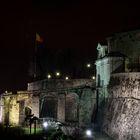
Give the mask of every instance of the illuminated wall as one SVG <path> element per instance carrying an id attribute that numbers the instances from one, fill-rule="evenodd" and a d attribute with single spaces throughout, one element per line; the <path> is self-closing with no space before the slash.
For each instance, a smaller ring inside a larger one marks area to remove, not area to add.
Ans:
<path id="1" fill-rule="evenodd" d="M 84 88 L 79 90 L 81 91 L 78 91 L 79 89 L 72 92 L 73 91 L 67 91 L 66 89 L 65 93 L 63 89 L 62 93 L 59 89 L 57 92 L 48 92 L 40 94 L 40 118 L 52 118 L 56 119 L 61 122 L 66 122 L 75 123 L 80 126 L 90 126 L 91 124 L 93 114 L 95 114 L 96 102 L 96 98 L 95 91 L 93 90 L 89 87 L 90 88 Z M 77 93 L 80 92 L 80 95 Z"/>
<path id="2" fill-rule="evenodd" d="M 93 122 L 95 118 L 96 108 L 96 96 L 95 91 L 90 88 L 86 88 L 82 91 L 82 95 L 79 101 L 80 102 L 79 105 L 79 125 L 81 126 L 92 127 Z"/>
<path id="3" fill-rule="evenodd" d="M 131 139 L 139 140 L 140 136 L 140 128 L 138 124 L 140 124 L 140 116 L 139 96 L 140 90 L 139 85 L 140 73 L 135 73 L 140 71 L 140 30 L 133 31 L 113 34 L 111 37 L 107 38 L 107 45 L 98 44 L 97 48 L 98 52 L 98 56 L 96 62 L 95 61 L 96 67 L 96 93 L 98 97 L 97 99 L 98 103 L 98 123 L 102 130 L 103 130 L 115 139 L 120 140 L 133 140 Z"/>
<path id="4" fill-rule="evenodd" d="M 2 96 L 3 104 L 3 113 L 2 120 L 3 118 L 3 123 L 6 123 L 10 125 L 23 125 L 27 114 L 34 114 L 34 116 L 42 118 L 48 118 L 55 119 L 62 122 L 73 122 L 78 124 L 81 126 L 88 125 L 88 127 L 91 123 L 93 113 L 94 114 L 96 103 L 96 98 L 94 89 L 92 89 L 93 87 L 94 80 L 90 79 L 86 79 L 80 80 L 82 79 L 66 80 L 68 81 L 64 80 L 59 79 L 61 80 L 48 80 L 38 81 L 31 83 L 31 87 L 27 87 L 29 91 L 18 91 L 17 94 L 8 93 L 4 93 Z"/>
<path id="5" fill-rule="evenodd" d="M 106 108 L 105 107 L 104 118 L 104 122 L 102 128 L 105 132 L 115 139 L 120 140 L 139 140 L 140 138 L 140 73 L 136 72 L 138 73 L 125 73 L 113 74 L 111 78 L 109 89 L 109 96 Z"/>
<path id="6" fill-rule="evenodd" d="M 39 106 L 40 118 L 53 118 L 59 120 L 57 121 L 76 123 L 82 126 L 87 125 L 87 126 L 91 125 L 92 116 L 93 116 L 96 106 L 96 97 L 94 88 L 92 91 L 92 89 L 95 85 L 95 81 L 91 79 L 72 79 L 68 80 L 58 79 L 43 79 L 45 80 L 38 81 L 31 83 L 28 84 L 28 90 L 34 94 L 32 95 L 38 95 L 40 101 Z"/>
<path id="7" fill-rule="evenodd" d="M 2 95 L 0 95 L 0 123 L 2 123 L 3 119 L 2 121 L 3 117 L 3 104 Z"/>
<path id="8" fill-rule="evenodd" d="M 2 95 L 3 105 L 2 121 L 4 124 L 13 125 L 17 125 L 22 124 L 25 118 L 25 107 L 28 106 L 32 107 L 31 102 L 31 94 L 30 96 L 29 92 L 24 91 L 20 91 L 16 94 L 12 94 L 10 91 L 10 93 L 6 93 Z"/>
<path id="9" fill-rule="evenodd" d="M 78 107 L 78 102 L 79 98 L 77 94 L 75 93 L 68 93 L 66 96 L 66 103 L 65 107 L 66 105 L 65 110 L 65 120 L 68 121 L 78 121 L 78 114 L 77 116 L 78 111 L 77 113 Z"/>

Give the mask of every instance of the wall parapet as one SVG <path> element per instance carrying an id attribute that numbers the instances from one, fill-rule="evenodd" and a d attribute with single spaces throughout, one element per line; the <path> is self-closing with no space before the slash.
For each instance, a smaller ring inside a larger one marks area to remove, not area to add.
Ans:
<path id="1" fill-rule="evenodd" d="M 35 81 L 37 82 L 28 83 L 28 91 L 46 90 L 50 90 L 52 91 L 62 89 L 60 90 L 64 89 L 75 88 L 83 86 L 88 86 L 93 87 L 95 84 L 94 80 L 90 79 L 72 79 L 68 80 L 58 79 L 44 79 L 46 80 Z"/>
<path id="2" fill-rule="evenodd" d="M 127 98 L 131 98 L 140 99 L 140 72 L 131 72 L 129 73 L 122 73 L 112 74 L 110 81 L 109 88 L 108 86 L 109 92 L 109 97 L 112 98 L 121 98 L 119 97 Z"/>

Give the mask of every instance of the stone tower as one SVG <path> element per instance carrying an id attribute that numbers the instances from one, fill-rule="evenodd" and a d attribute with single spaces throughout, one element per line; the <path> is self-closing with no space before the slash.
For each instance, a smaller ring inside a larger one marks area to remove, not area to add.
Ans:
<path id="1" fill-rule="evenodd" d="M 110 78 L 112 74 L 117 73 L 136 72 L 140 71 L 140 30 L 136 30 L 136 31 L 125 32 L 121 33 L 117 33 L 107 38 L 107 43 L 104 45 L 100 43 L 98 43 L 97 48 L 98 54 L 97 59 L 95 63 L 96 67 L 96 86 L 97 104 L 97 114 L 101 114 L 97 117 L 101 116 L 104 108 L 105 103 L 108 97 L 108 87 L 110 83 Z M 102 118 L 98 119 L 101 120 L 101 119 Z"/>
<path id="2" fill-rule="evenodd" d="M 120 33 L 118 33 L 113 35 L 107 39 L 107 45 L 98 44 L 97 48 L 98 52 L 98 57 L 95 63 L 96 65 L 96 71 L 97 76 L 96 81 L 97 109 L 97 122 L 101 130 L 105 132 L 113 138 L 119 140 L 133 140 L 131 139 L 139 140 L 140 138 L 140 125 L 140 30 L 133 31 Z"/>

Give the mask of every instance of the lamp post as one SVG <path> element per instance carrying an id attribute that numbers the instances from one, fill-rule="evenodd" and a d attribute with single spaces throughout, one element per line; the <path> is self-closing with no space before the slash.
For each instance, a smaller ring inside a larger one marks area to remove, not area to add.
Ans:
<path id="1" fill-rule="evenodd" d="M 45 129 L 48 127 L 48 123 L 46 122 L 45 123 L 44 121 L 43 126 Z"/>
<path id="2" fill-rule="evenodd" d="M 44 135 L 44 139 L 47 139 L 46 135 L 46 131 L 48 126 L 48 122 L 43 122 L 43 129 Z"/>

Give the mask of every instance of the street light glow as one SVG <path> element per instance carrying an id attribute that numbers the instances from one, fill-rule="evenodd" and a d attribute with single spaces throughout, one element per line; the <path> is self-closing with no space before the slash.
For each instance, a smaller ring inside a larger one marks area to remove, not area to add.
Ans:
<path id="1" fill-rule="evenodd" d="M 91 130 L 86 130 L 86 134 L 89 138 L 90 136 L 91 138 L 92 134 Z"/>
<path id="2" fill-rule="evenodd" d="M 48 127 L 48 123 L 46 122 L 44 122 L 43 125 L 43 127 L 47 128 Z"/>
<path id="3" fill-rule="evenodd" d="M 70 78 L 66 76 L 65 79 L 68 80 Z"/>
<path id="4" fill-rule="evenodd" d="M 5 92 L 6 93 L 8 93 L 7 89 Z"/>
<path id="5" fill-rule="evenodd" d="M 60 76 L 60 72 L 56 72 L 56 76 Z"/>
<path id="6" fill-rule="evenodd" d="M 92 79 L 95 80 L 95 76 L 92 76 Z"/>
<path id="7" fill-rule="evenodd" d="M 47 77 L 48 77 L 49 80 L 51 77 L 51 75 L 49 73 Z"/>
<path id="8" fill-rule="evenodd" d="M 89 64 L 88 62 L 87 67 L 90 68 L 91 66 L 90 62 Z"/>

